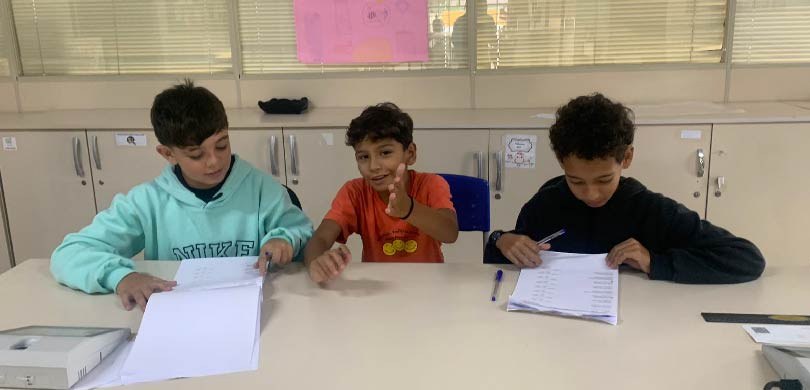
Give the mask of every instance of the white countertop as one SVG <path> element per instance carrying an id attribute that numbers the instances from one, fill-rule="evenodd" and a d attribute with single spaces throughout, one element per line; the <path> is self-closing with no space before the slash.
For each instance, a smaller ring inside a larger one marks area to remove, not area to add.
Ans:
<path id="1" fill-rule="evenodd" d="M 769 267 L 758 281 L 734 285 L 683 285 L 649 280 L 637 273 L 621 273 L 618 326 L 538 314 L 507 312 L 504 307 L 519 274 L 513 266 L 504 266 L 504 284 L 497 303 L 489 300 L 496 265 L 470 264 L 412 264 L 352 263 L 341 278 L 324 288 L 314 285 L 296 264 L 270 277 L 264 288 L 259 371 L 136 385 L 132 389 L 408 389 L 660 389 L 711 389 L 760 390 L 767 381 L 778 379 L 759 350 L 739 324 L 705 323 L 700 312 L 807 314 L 806 297 L 810 296 L 810 266 Z M 87 295 L 56 284 L 48 272 L 48 260 L 29 260 L 0 276 L 0 330 L 29 325 L 138 327 L 142 316 L 139 310 L 125 312 L 114 295 Z M 168 279 L 174 274 L 179 262 L 136 262 L 138 268 Z"/>
<path id="2" fill-rule="evenodd" d="M 636 110 L 636 123 L 640 125 L 736 123 L 810 122 L 810 102 L 757 102 L 721 105 L 709 103 L 681 103 L 665 105 L 644 105 L 630 106 Z M 416 109 L 407 111 L 413 118 L 416 129 L 527 129 L 548 128 L 553 122 L 554 107 L 531 109 Z M 108 110 L 75 110 L 11 113 L 0 113 L 0 130 L 97 129 L 151 129 L 148 109 L 112 109 Z M 361 112 L 362 108 L 315 108 L 302 115 L 267 115 L 257 108 L 227 109 L 231 129 L 272 128 L 344 128 Z M 534 116 L 543 113 L 541 119 Z"/>
<path id="3" fill-rule="evenodd" d="M 791 104 L 802 108 L 809 109 L 810 109 L 810 102 L 796 101 L 791 101 L 786 103 Z"/>

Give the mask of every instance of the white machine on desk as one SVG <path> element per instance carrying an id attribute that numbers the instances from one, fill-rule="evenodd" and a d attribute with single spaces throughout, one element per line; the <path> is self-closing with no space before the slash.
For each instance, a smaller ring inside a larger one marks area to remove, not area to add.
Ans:
<path id="1" fill-rule="evenodd" d="M 52 326 L 31 326 L 0 331 L 0 388 L 68 389 L 87 374 L 131 335 L 130 329 L 125 328 L 60 327 Z"/>
<path id="2" fill-rule="evenodd" d="M 770 364 L 777 373 L 781 379 L 788 379 L 799 380 L 805 389 L 810 389 L 810 348 L 767 345 L 763 345 L 762 348 L 763 353 Z"/>

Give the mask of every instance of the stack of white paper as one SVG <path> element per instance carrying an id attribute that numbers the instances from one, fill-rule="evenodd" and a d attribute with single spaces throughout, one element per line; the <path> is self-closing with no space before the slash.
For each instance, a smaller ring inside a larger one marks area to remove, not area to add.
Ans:
<path id="1" fill-rule="evenodd" d="M 742 325 L 746 331 L 756 342 L 761 344 L 810 350 L 810 326 L 794 325 L 758 324 Z"/>
<path id="2" fill-rule="evenodd" d="M 263 278 L 253 266 L 257 257 L 215 258 L 183 260 L 174 279 L 179 283 L 173 291 L 154 294 L 150 297 L 136 340 L 117 349 L 116 356 L 111 356 L 77 385 L 78 390 L 176 378 L 203 376 L 258 369 L 260 322 Z"/>
<path id="3" fill-rule="evenodd" d="M 541 266 L 532 269 L 526 268 L 521 271 L 515 290 L 509 297 L 507 311 L 526 311 L 547 313 L 565 316 L 580 317 L 605 322 L 616 325 L 618 321 L 618 271 L 607 266 L 605 260 L 607 254 L 579 254 L 545 251 L 542 255 L 543 262 Z"/>

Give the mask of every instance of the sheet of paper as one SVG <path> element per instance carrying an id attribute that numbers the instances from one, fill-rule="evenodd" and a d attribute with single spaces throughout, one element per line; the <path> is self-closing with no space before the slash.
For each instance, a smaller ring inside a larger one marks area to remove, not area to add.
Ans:
<path id="1" fill-rule="evenodd" d="M 745 330 L 757 343 L 786 346 L 796 346 L 806 348 L 810 348 L 810 326 L 794 325 L 789 325 L 751 324 L 742 326 Z"/>
<path id="2" fill-rule="evenodd" d="M 120 373 L 123 365 L 135 341 L 127 341 L 121 345 L 108 356 L 95 368 L 71 388 L 71 390 L 88 390 L 98 388 L 118 386 L 122 386 Z"/>
<path id="3" fill-rule="evenodd" d="M 174 278 L 178 284 L 175 289 L 180 291 L 194 289 L 219 288 L 252 284 L 261 286 L 264 279 L 257 269 L 253 267 L 257 259 L 254 255 L 249 257 L 209 258 L 183 260 Z"/>
<path id="4" fill-rule="evenodd" d="M 385 0 L 363 1 L 341 0 L 294 0 L 295 31 L 298 58 L 301 63 L 310 64 L 333 64 L 399 62 L 428 61 L 428 6 L 426 0 Z"/>
<path id="5" fill-rule="evenodd" d="M 605 262 L 606 254 L 576 254 L 547 251 L 543 253 L 543 264 L 538 268 L 521 270 L 517 285 L 509 298 L 507 309 L 512 310 L 532 311 L 567 316 L 581 317 L 616 324 L 618 320 L 618 271 L 607 266 Z"/>
<path id="6" fill-rule="evenodd" d="M 257 328 L 261 295 L 261 287 L 254 284 L 227 288 L 159 293 L 151 296 L 135 343 L 121 371 L 121 381 L 126 384 L 162 380 L 174 378 L 203 376 L 252 370 L 257 368 Z"/>

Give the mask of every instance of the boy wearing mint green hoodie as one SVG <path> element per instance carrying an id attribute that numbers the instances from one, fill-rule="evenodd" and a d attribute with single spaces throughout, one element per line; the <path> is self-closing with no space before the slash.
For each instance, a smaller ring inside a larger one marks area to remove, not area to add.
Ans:
<path id="1" fill-rule="evenodd" d="M 78 232 L 67 235 L 51 256 L 51 272 L 59 283 L 90 293 L 117 293 L 125 309 L 130 311 L 136 304 L 144 310 L 149 296 L 155 292 L 171 290 L 177 283 L 134 271 L 131 257 L 143 250 L 145 259 L 177 260 L 208 257 L 260 256 L 256 266 L 262 274 L 266 271 L 266 261 L 285 265 L 298 254 L 312 235 L 312 225 L 305 215 L 293 205 L 285 188 L 271 177 L 232 154 L 228 137 L 228 122 L 222 102 L 207 89 L 195 86 L 189 80 L 157 94 L 151 110 L 151 121 L 159 142 L 157 152 L 170 163 L 155 180 L 136 186 L 126 195 L 117 195 L 109 208 L 98 214 L 90 225 Z"/>

